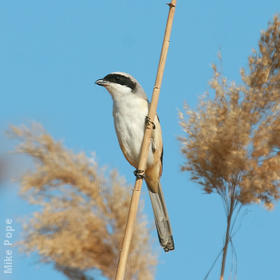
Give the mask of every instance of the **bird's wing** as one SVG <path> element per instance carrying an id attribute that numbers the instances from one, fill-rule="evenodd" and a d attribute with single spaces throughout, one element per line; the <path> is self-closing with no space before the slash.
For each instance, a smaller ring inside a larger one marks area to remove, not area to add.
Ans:
<path id="1" fill-rule="evenodd" d="M 154 122 L 155 126 L 155 129 L 153 130 L 152 137 L 152 144 L 151 142 L 154 159 L 154 164 L 158 165 L 159 163 L 160 167 L 160 172 L 159 176 L 161 176 L 162 172 L 163 160 L 163 150 L 162 135 L 160 123 L 158 116 L 156 115 Z"/>

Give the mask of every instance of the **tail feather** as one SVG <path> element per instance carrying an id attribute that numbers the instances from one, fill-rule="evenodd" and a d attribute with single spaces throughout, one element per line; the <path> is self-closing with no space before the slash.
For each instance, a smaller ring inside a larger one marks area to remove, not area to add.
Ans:
<path id="1" fill-rule="evenodd" d="M 171 229 L 170 221 L 169 220 L 165 203 L 160 183 L 159 186 L 158 191 L 157 193 L 151 192 L 149 189 L 149 193 L 151 201 L 154 214 L 155 222 L 159 239 L 160 245 L 164 248 L 165 252 L 167 252 L 171 250 L 174 250 L 175 247 Z"/>

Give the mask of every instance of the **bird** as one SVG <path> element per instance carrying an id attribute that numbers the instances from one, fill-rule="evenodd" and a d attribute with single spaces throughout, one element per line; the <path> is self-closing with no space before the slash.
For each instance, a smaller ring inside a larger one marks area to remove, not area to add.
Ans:
<path id="1" fill-rule="evenodd" d="M 98 80 L 95 83 L 100 86 L 104 87 L 110 94 L 113 100 L 113 111 L 114 125 L 120 147 L 127 161 L 137 170 L 141 147 L 147 120 L 148 112 L 150 103 L 144 90 L 138 81 L 132 75 L 122 72 L 113 72 Z M 156 116 L 153 122 L 153 129 L 151 143 L 149 148 L 144 179 L 147 185 L 154 214 L 156 228 L 157 230 L 159 241 L 165 252 L 167 252 L 175 249 L 172 233 L 162 189 L 160 182 L 160 178 L 162 174 L 163 155 L 162 132 L 158 116 Z"/>

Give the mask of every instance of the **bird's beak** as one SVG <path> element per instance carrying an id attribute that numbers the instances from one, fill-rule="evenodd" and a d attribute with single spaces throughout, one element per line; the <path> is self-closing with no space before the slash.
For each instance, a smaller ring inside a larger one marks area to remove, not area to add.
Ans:
<path id="1" fill-rule="evenodd" d="M 107 81 L 106 81 L 102 79 L 99 79 L 95 81 L 95 85 L 96 84 L 100 86 L 106 86 L 108 84 Z"/>

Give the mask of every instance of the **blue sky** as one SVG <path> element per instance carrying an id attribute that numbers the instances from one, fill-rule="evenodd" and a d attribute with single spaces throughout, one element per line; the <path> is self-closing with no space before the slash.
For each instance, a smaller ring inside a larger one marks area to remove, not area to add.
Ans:
<path id="1" fill-rule="evenodd" d="M 89 1 L 66 0 L 54 1 L 17 0 L 0 2 L 0 27 L 1 31 L 0 58 L 0 80 L 1 108 L 0 112 L 1 148 L 4 152 L 12 146 L 3 135 L 9 124 L 27 124 L 33 121 L 41 122 L 56 139 L 62 139 L 67 147 L 75 151 L 95 152 L 98 163 L 118 170 L 130 183 L 134 182 L 133 169 L 124 159 L 118 146 L 112 119 L 112 100 L 105 90 L 94 85 L 94 81 L 113 71 L 129 72 L 138 79 L 150 97 L 154 82 L 168 9 L 164 1 L 131 1 L 125 0 Z M 211 64 L 217 61 L 217 52 L 221 51 L 223 58 L 223 72 L 230 79 L 240 82 L 239 68 L 247 66 L 247 58 L 253 48 L 257 48 L 260 32 L 280 9 L 279 1 L 218 1 L 183 1 L 178 0 L 171 40 L 158 108 L 163 131 L 165 155 L 162 182 L 176 243 L 176 251 L 166 254 L 158 247 L 159 258 L 156 279 L 203 279 L 221 248 L 225 229 L 225 216 L 220 198 L 215 195 L 204 195 L 200 187 L 189 180 L 188 174 L 179 172 L 183 161 L 177 136 L 183 135 L 178 123 L 178 113 L 185 101 L 194 109 L 200 95 L 209 89 L 208 82 L 212 75 Z M 242 216 L 240 227 L 234 239 L 237 256 L 237 280 L 279 279 L 280 241 L 280 210 L 278 205 L 270 213 L 261 205 L 247 207 Z M 0 195 L 0 223 L 2 243 L 6 218 L 12 218 L 16 231 L 13 242 L 20 238 L 20 228 L 15 220 L 33 210 L 17 194 L 17 187 L 6 181 Z M 1 266 L 1 279 L 26 280 L 65 279 L 63 275 L 55 271 L 52 266 L 38 263 L 35 257 L 28 258 L 14 250 L 14 274 L 10 277 L 4 277 Z M 145 210 L 151 223 L 153 219 L 147 193 L 144 187 L 142 197 L 145 201 Z M 216 279 L 221 266 L 219 261 L 208 279 Z M 228 269 L 226 280 L 231 275 Z"/>

